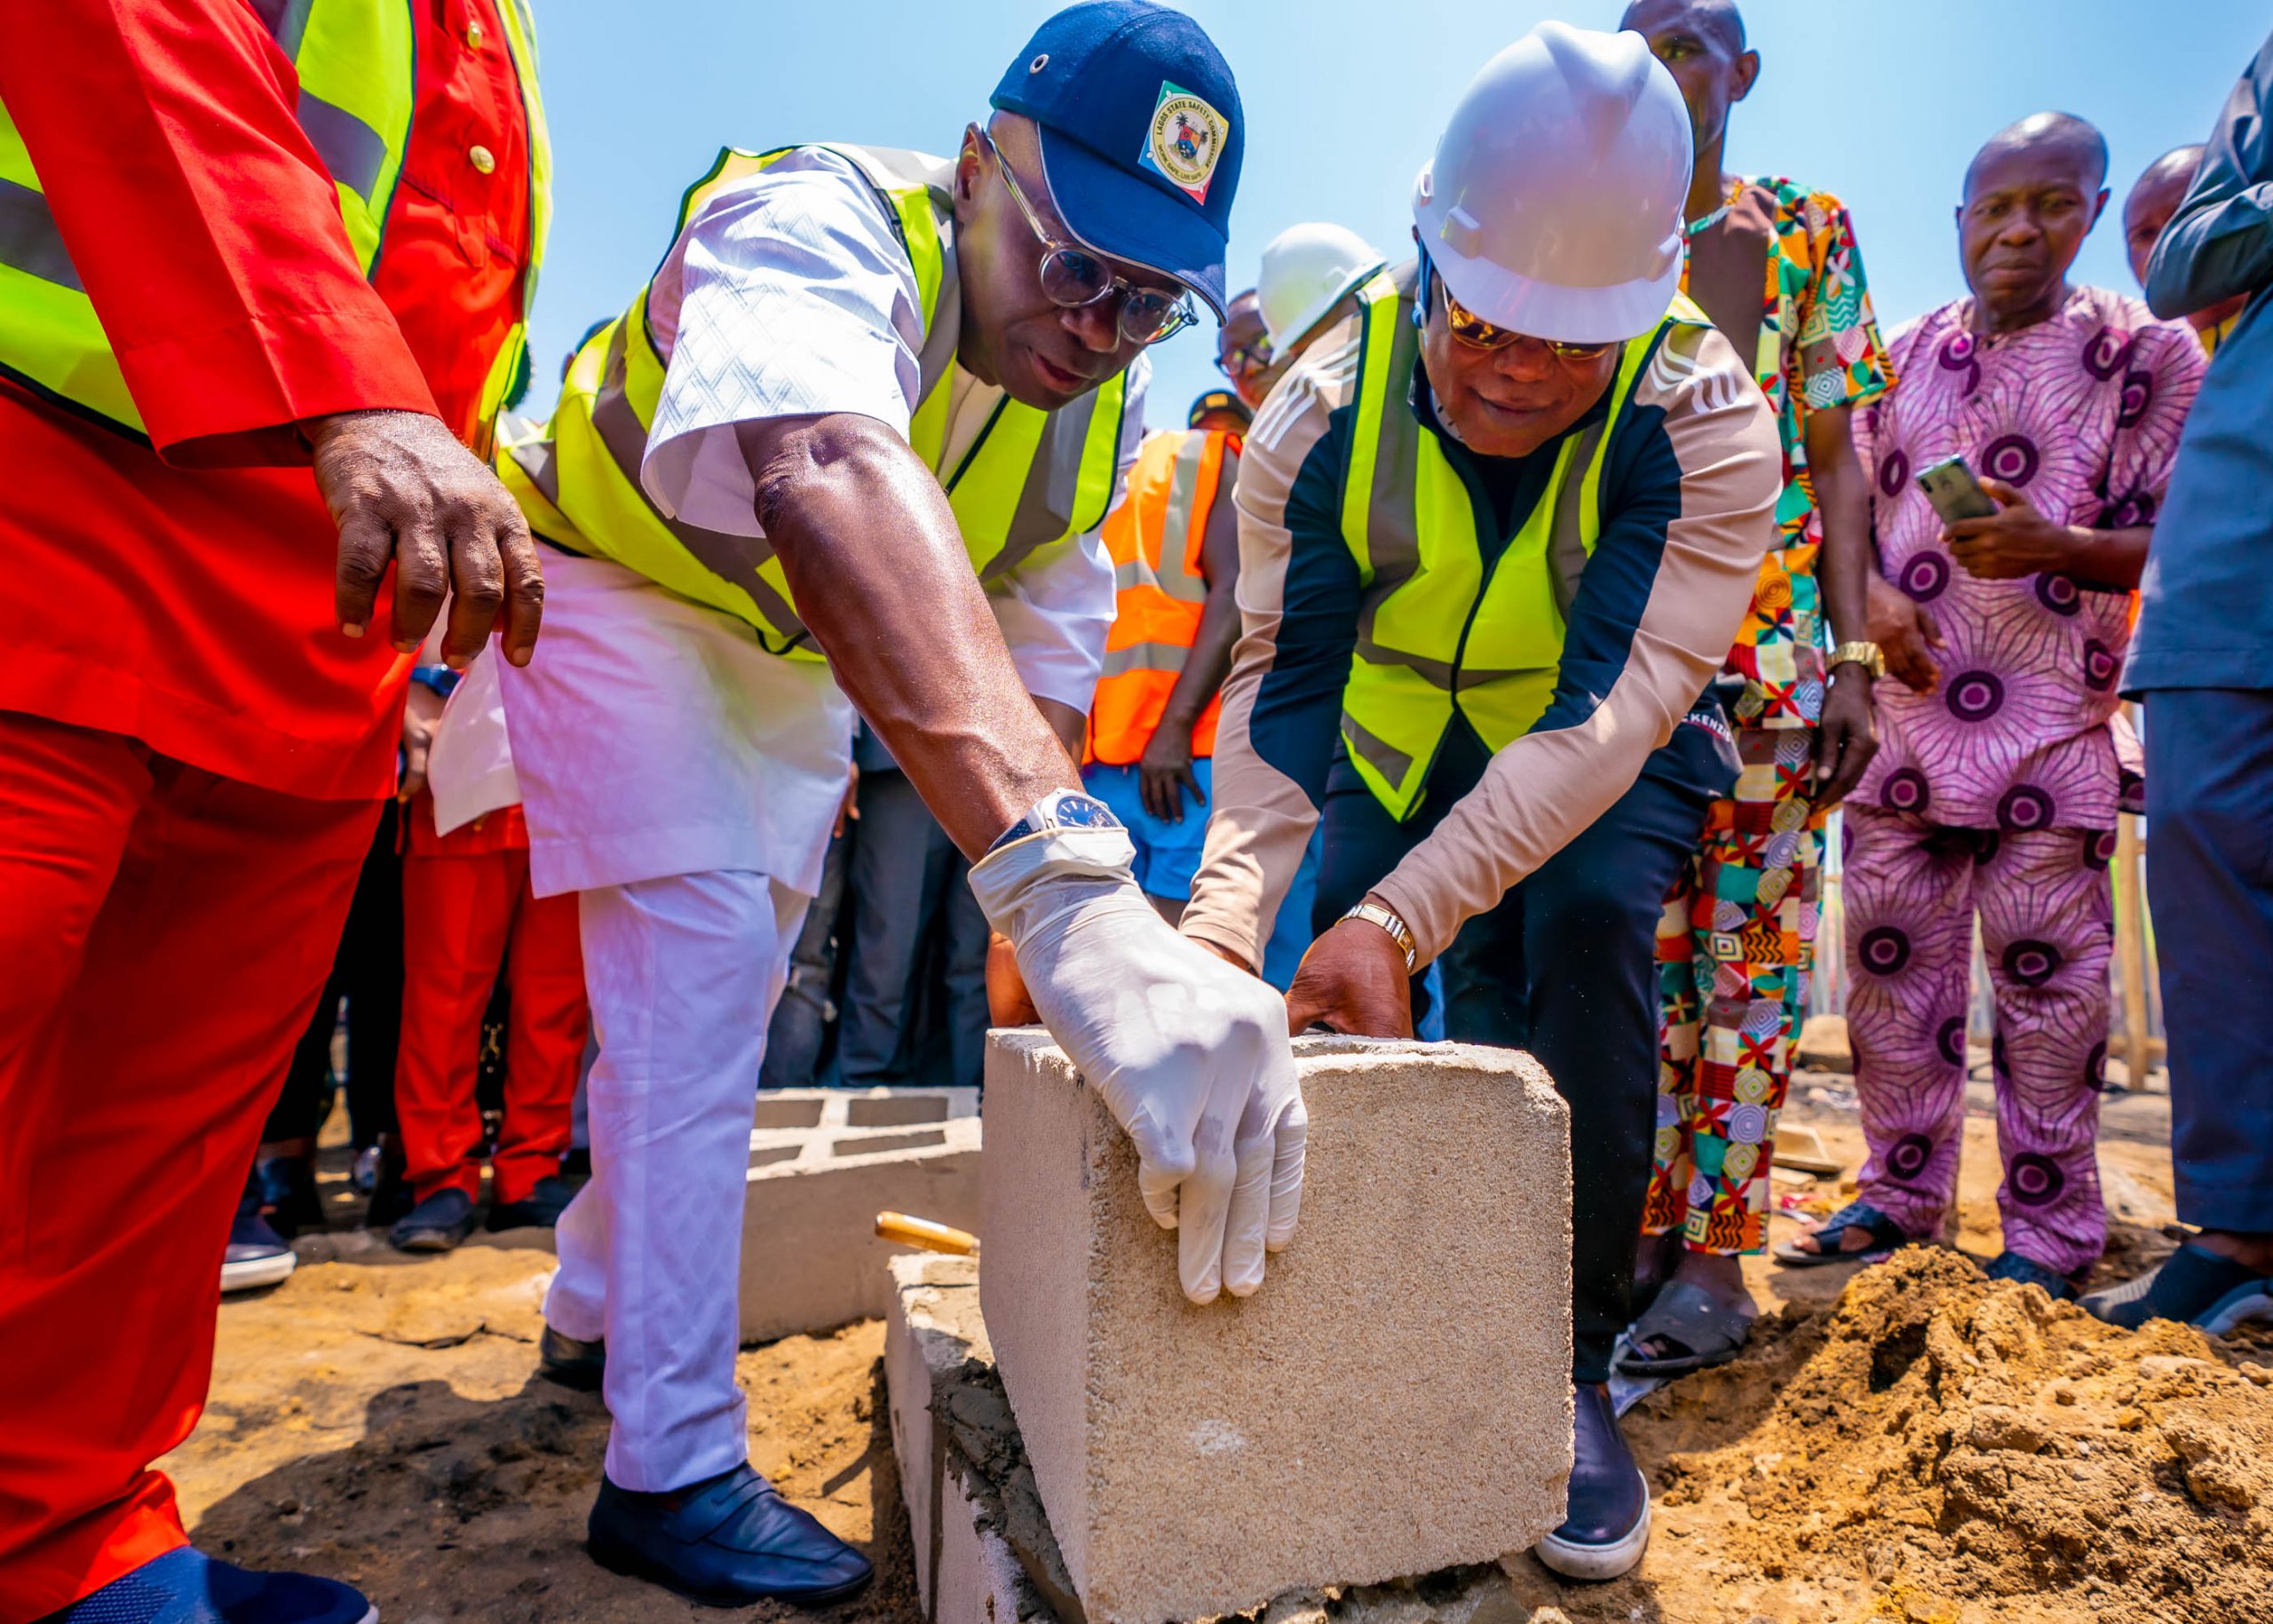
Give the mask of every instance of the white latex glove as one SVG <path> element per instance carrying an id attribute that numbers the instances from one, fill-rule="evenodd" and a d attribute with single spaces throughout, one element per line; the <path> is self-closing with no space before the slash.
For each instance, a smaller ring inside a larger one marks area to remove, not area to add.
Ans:
<path id="1" fill-rule="evenodd" d="M 970 884 L 994 927 L 1011 939 L 1025 984 L 1041 1020 L 1130 1136 L 1139 1156 L 1139 1185 L 1149 1212 L 1162 1227 L 1179 1229 L 1180 1283 L 1193 1303 L 1211 1303 L 1222 1289 L 1247 1296 L 1263 1281 L 1266 1252 L 1284 1248 L 1297 1224 L 1307 1125 L 1279 994 L 1181 936 L 1156 913 L 1132 878 L 1133 844 L 1121 828 L 1066 828 L 1034 835 L 988 855 L 971 869 Z"/>

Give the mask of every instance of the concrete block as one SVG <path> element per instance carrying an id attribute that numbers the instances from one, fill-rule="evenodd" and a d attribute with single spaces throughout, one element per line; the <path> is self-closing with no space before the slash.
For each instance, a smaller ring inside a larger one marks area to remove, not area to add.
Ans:
<path id="1" fill-rule="evenodd" d="M 888 1265 L 894 1289 L 887 1312 L 884 1357 L 892 1441 L 908 1517 L 921 1611 L 931 1624 L 1055 1624 L 1058 1617 L 1025 1572 L 1008 1531 L 1022 1524 L 1028 1538 L 1048 1544 L 1047 1532 L 992 1360 L 979 1310 L 977 1259 L 907 1254 Z M 1026 1501 L 1026 1516 L 1015 1517 L 1005 1508 L 1005 1485 L 989 1475 L 989 1470 L 1022 1480 L 1009 1488 Z M 1056 1564 L 1052 1553 L 1037 1558 L 1046 1567 Z"/>
<path id="2" fill-rule="evenodd" d="M 775 1151 L 785 1145 L 802 1148 L 822 1137 L 840 1139 L 874 1133 L 929 1129 L 934 1132 L 953 1121 L 976 1119 L 979 1113 L 978 1089 L 967 1088 L 880 1089 L 803 1089 L 761 1091 L 756 1097 L 751 1139 L 754 1161 L 760 1151 Z M 795 1159 L 771 1155 L 768 1160 Z"/>
<path id="3" fill-rule="evenodd" d="M 1015 1030 L 991 1038 L 982 1208 L 984 1319 L 1057 1547 L 1090 1624 L 1153 1624 L 1253 1608 L 1286 1591 L 1370 1584 L 1496 1557 L 1527 1547 L 1561 1521 L 1570 1457 L 1570 1180 L 1567 1112 L 1538 1063 L 1512 1050 L 1334 1039 L 1296 1042 L 1311 1125 L 1302 1227 L 1255 1297 L 1195 1307 L 1177 1289 L 1174 1238 L 1144 1213 L 1129 1140 L 1046 1034 Z"/>
<path id="4" fill-rule="evenodd" d="M 875 1237 L 876 1213 L 894 1209 L 967 1229 L 977 1228 L 980 1136 L 975 1089 L 927 1090 L 915 1107 L 939 1111 L 930 1126 L 907 1127 L 907 1118 L 878 1127 L 849 1123 L 847 1107 L 861 1105 L 862 1094 L 820 1090 L 783 1091 L 761 1097 L 760 1107 L 774 1106 L 783 1117 L 806 1104 L 784 1095 L 839 1093 L 804 1126 L 754 1129 L 746 1186 L 740 1276 L 740 1338 L 747 1344 L 884 1314 L 892 1293 L 886 1263 L 903 1249 Z"/>

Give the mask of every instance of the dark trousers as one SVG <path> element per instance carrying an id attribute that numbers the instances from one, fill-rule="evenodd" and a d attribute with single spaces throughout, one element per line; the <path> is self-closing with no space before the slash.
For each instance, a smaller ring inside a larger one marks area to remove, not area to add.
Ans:
<path id="1" fill-rule="evenodd" d="M 331 1046 L 341 998 L 347 1000 L 347 1093 L 352 1143 L 364 1148 L 394 1128 L 393 1084 L 400 1024 L 405 960 L 399 805 L 388 800 L 360 873 L 329 978 L 306 1027 L 297 1044 L 263 1135 L 264 1142 L 315 1137 L 332 1108 L 334 1093 Z"/>
<path id="2" fill-rule="evenodd" d="M 2273 690 L 2156 690 L 2146 695 L 2147 887 L 2155 923 L 2172 1097 L 2174 1184 L 2178 1217 L 2198 1227 L 2248 1232 L 2273 1232 Z"/>
<path id="3" fill-rule="evenodd" d="M 1548 1070 L 1570 1108 L 1572 1174 L 1573 1378 L 1583 1383 L 1608 1380 L 1613 1344 L 1631 1319 L 1632 1271 L 1651 1164 L 1657 1107 L 1657 997 L 1653 955 L 1663 898 L 1699 836 L 1709 802 L 1730 790 L 1738 766 L 1726 738 L 1686 723 L 1650 758 L 1639 780 L 1606 813 L 1509 893 L 1495 909 L 1470 920 L 1441 958 L 1448 1040 L 1529 1050 Z M 1338 758 L 1328 780 L 1317 926 L 1322 931 L 1390 872 L 1479 780 L 1490 755 L 1464 721 L 1456 721 L 1431 771 L 1423 801 L 1405 824 L 1394 821 L 1345 761 Z M 1426 994 L 1415 979 L 1416 1016 Z"/>
<path id="4" fill-rule="evenodd" d="M 937 923 L 945 998 L 943 1020 L 951 1083 L 977 1087 L 981 1081 L 988 1015 L 984 979 L 988 927 L 968 883 L 968 866 L 901 771 L 864 772 L 859 788 L 859 816 L 846 880 L 851 903 L 844 997 L 838 1034 L 838 1073 L 844 1087 L 865 1087 L 914 1081 L 918 1059 L 919 986 L 927 940 Z"/>
<path id="5" fill-rule="evenodd" d="M 825 861 L 820 891 L 809 907 L 799 936 L 792 950 L 783 991 L 770 1023 L 759 1083 L 761 1089 L 817 1087 L 828 1026 L 833 1016 L 830 997 L 837 955 L 839 918 L 845 886 L 845 875 L 857 821 L 831 841 Z"/>

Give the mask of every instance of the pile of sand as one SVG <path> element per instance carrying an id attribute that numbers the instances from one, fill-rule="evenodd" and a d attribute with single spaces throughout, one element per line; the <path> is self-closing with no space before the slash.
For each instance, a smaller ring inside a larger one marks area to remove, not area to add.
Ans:
<path id="1" fill-rule="evenodd" d="M 1834 1311 L 1762 1327 L 1758 1356 L 1648 1401 L 1659 1422 L 1679 1427 L 1674 1412 L 1741 1414 L 1766 1383 L 1773 1396 L 1739 1438 L 1665 1457 L 1661 1501 L 1677 1521 L 1716 1530 L 1716 1555 L 1771 1580 L 1859 1566 L 1875 1584 L 1875 1616 L 1901 1619 L 2273 1620 L 2273 1370 L 2253 1348 L 2222 1346 L 2189 1328 L 2160 1321 L 2136 1334 L 2115 1330 L 2031 1287 L 1990 1285 L 1973 1264 L 1953 1252 L 1917 1248 L 1856 1277 Z"/>

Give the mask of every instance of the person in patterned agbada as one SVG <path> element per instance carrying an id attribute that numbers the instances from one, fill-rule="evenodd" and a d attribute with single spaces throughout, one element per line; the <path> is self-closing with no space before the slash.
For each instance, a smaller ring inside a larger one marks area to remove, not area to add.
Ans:
<path id="1" fill-rule="evenodd" d="M 1876 696 L 1881 749 L 1848 807 L 1845 868 L 1850 1027 L 1867 1153 L 1857 1202 L 1778 1254 L 1792 1262 L 1870 1250 L 1935 1232 L 1953 1198 L 1962 1134 L 1969 965 L 1976 911 L 1996 1007 L 1993 1071 L 2005 1177 L 1999 1197 L 2005 1248 L 1990 1271 L 2066 1296 L 2104 1247 L 2095 1142 L 2109 1020 L 2112 855 L 2119 808 L 2137 780 L 2119 764 L 2133 745 L 2115 687 L 2128 641 L 2131 603 L 2205 360 L 2190 329 L 2158 321 L 2139 299 L 2067 281 L 2069 266 L 2107 203 L 2105 144 L 2093 126 L 2065 114 L 2037 114 L 1993 136 L 1969 165 L 1957 222 L 1969 295 L 1898 329 L 1890 347 L 1903 385 L 1863 416 L 1857 440 L 1873 479 L 1881 577 L 1872 582 L 1873 622 L 1889 668 Z M 1944 524 L 1914 482 L 1919 470 L 1962 455 L 1999 510 L 1991 517 Z"/>
<path id="2" fill-rule="evenodd" d="M 1657 948 L 1660 1003 L 1659 1117 L 1635 1301 L 1646 1306 L 1621 1367 L 1633 1374 L 1675 1374 L 1734 1357 L 1755 1313 L 1738 1260 L 1763 1249 L 1774 1134 L 1807 1002 L 1825 814 L 1856 784 L 1874 750 L 1870 688 L 1878 652 L 1863 642 L 1870 556 L 1868 484 L 1853 445 L 1850 415 L 1887 391 L 1895 376 L 1878 331 L 1852 225 L 1839 198 L 1786 178 L 1726 174 L 1722 162 L 1730 107 L 1752 89 L 1761 63 L 1730 0 L 1635 0 L 1623 18 L 1675 75 L 1691 111 L 1697 155 L 1689 196 L 1683 287 L 1748 361 L 1777 414 L 1784 457 L 1778 543 L 1762 562 L 1754 598 L 1721 680 L 1741 769 L 1732 793 L 1712 804 L 1697 850 L 1667 899 Z"/>

